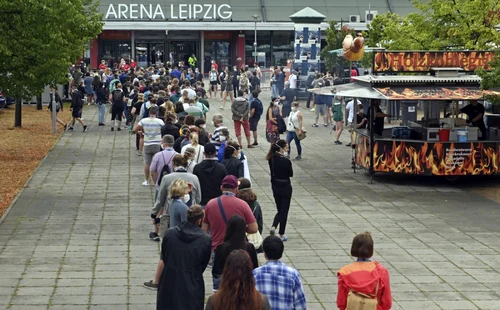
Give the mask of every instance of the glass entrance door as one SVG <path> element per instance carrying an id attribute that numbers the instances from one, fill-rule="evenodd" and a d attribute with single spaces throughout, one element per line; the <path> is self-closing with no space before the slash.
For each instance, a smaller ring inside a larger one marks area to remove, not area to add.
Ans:
<path id="1" fill-rule="evenodd" d="M 159 65 L 165 63 L 168 59 L 165 54 L 165 45 L 164 41 L 137 41 L 135 45 L 135 56 L 138 67 L 146 67 L 154 65 Z"/>
<path id="2" fill-rule="evenodd" d="M 199 60 L 197 46 L 197 42 L 193 41 L 171 41 L 169 45 L 169 57 L 171 62 L 173 66 L 177 65 L 178 67 L 180 62 L 184 62 L 184 66 L 188 66 L 188 60 L 190 56 L 194 53 L 198 58 L 198 62 L 197 66 L 199 67 Z"/>

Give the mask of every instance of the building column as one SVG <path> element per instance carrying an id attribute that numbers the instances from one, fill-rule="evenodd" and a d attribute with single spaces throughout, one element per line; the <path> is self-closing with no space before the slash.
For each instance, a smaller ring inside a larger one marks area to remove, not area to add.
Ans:
<path id="1" fill-rule="evenodd" d="M 237 62 L 238 68 L 238 69 L 243 65 L 241 64 L 245 64 L 245 56 L 246 58 L 245 51 L 245 34 L 241 33 L 238 35 L 237 41 L 238 40 L 237 46 L 238 46 L 237 54 L 237 58 L 241 58 L 242 61 L 241 62 Z"/>
<path id="2" fill-rule="evenodd" d="M 200 32 L 200 55 L 198 61 L 199 65 L 200 73 L 204 73 L 204 48 L 205 34 L 203 30 L 201 31 Z"/>
<path id="3" fill-rule="evenodd" d="M 98 54 L 98 41 L 97 39 L 93 39 L 91 43 L 90 52 L 90 56 L 91 68 L 98 68 L 99 63 Z"/>
<path id="4" fill-rule="evenodd" d="M 133 29 L 131 32 L 131 58 L 135 60 L 135 32 Z"/>

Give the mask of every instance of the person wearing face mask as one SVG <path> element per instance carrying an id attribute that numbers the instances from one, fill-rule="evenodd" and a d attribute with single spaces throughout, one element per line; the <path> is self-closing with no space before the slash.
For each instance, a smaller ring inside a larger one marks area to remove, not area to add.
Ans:
<path id="1" fill-rule="evenodd" d="M 185 180 L 181 179 L 176 179 L 171 185 L 169 189 L 169 197 L 171 201 L 168 212 L 170 216 L 170 227 L 174 227 L 180 225 L 182 222 L 187 220 L 187 213 L 188 207 L 186 203 L 188 203 L 190 199 L 190 189 L 189 185 Z"/>
<path id="2" fill-rule="evenodd" d="M 219 148 L 221 143 L 220 138 L 220 131 L 223 129 L 227 129 L 227 128 L 223 123 L 223 117 L 221 114 L 217 114 L 213 116 L 212 120 L 212 124 L 215 128 L 211 138 L 212 142 L 216 145 L 217 151 Z"/>
<path id="3" fill-rule="evenodd" d="M 278 127 L 277 119 L 281 116 L 281 108 L 279 105 L 279 98 L 273 98 L 267 110 L 266 115 L 266 138 L 269 143 L 273 144 L 277 142 L 280 138 Z"/>
<path id="4" fill-rule="evenodd" d="M 206 130 L 206 122 L 204 119 L 200 118 L 195 121 L 195 125 L 199 130 L 199 144 L 203 146 L 208 143 L 209 143 L 210 139 L 208 132 Z"/>
<path id="5" fill-rule="evenodd" d="M 224 153 L 224 158 L 221 163 L 225 166 L 227 171 L 229 175 L 232 175 L 238 178 L 244 178 L 244 167 L 242 162 L 240 159 L 240 147 L 238 143 L 234 141 L 229 141 L 226 146 Z"/>
<path id="6" fill-rule="evenodd" d="M 173 167 L 173 171 L 162 178 L 158 191 L 158 195 L 156 199 L 154 207 L 151 216 L 153 220 L 153 224 L 156 226 L 159 222 L 159 217 L 163 212 L 164 210 L 168 210 L 171 203 L 168 195 L 170 186 L 179 178 L 184 180 L 190 184 L 191 191 L 190 192 L 190 199 L 184 203 L 189 206 L 200 203 L 201 199 L 201 189 L 199 180 L 197 176 L 187 171 L 188 159 L 188 155 L 175 155 L 172 160 Z M 159 241 L 159 238 L 152 238 L 150 233 L 150 238 L 155 241 Z M 155 232 L 159 228 L 155 227 Z"/>
<path id="7" fill-rule="evenodd" d="M 222 162 L 224 159 L 225 149 L 230 138 L 229 133 L 230 132 L 226 129 L 222 129 L 220 132 L 220 138 L 219 136 L 220 144 L 218 151 L 217 156 L 219 163 L 223 163 Z"/>
<path id="8" fill-rule="evenodd" d="M 303 128 L 303 121 L 302 123 L 303 117 L 302 112 L 299 111 L 299 104 L 296 100 L 292 104 L 291 112 L 288 118 L 287 129 L 287 135 L 286 140 L 289 146 L 293 139 L 297 148 L 298 156 L 294 160 L 301 160 L 301 156 L 302 150 L 301 143 L 298 137 L 302 132 Z M 290 159 L 290 146 L 286 156 Z"/>
<path id="9" fill-rule="evenodd" d="M 279 226 L 279 237 L 283 242 L 288 240 L 288 237 L 285 232 L 292 194 L 292 188 L 290 178 L 293 177 L 293 170 L 291 161 L 284 156 L 288 151 L 288 143 L 284 140 L 280 140 L 273 144 L 272 144 L 266 158 L 269 164 L 273 194 L 277 209 L 277 212 L 274 218 L 270 232 L 271 235 L 275 235 L 276 228 Z"/>

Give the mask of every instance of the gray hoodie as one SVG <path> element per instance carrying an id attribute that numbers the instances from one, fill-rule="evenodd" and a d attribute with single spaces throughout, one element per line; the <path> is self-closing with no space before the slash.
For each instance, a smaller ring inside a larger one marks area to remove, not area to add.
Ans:
<path id="1" fill-rule="evenodd" d="M 249 105 L 248 100 L 243 97 L 238 97 L 234 99 L 234 100 L 231 107 L 232 113 L 232 120 L 236 120 L 238 121 L 242 120 L 245 121 L 249 119 L 250 106 Z"/>

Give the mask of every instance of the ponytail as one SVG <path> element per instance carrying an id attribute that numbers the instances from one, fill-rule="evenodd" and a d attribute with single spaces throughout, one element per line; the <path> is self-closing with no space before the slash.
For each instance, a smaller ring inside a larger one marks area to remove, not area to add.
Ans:
<path id="1" fill-rule="evenodd" d="M 277 143 L 271 144 L 271 145 L 270 149 L 266 156 L 266 160 L 268 161 L 277 153 L 283 148 L 285 147 L 287 143 L 285 140 L 281 139 L 276 142 Z"/>
<path id="2" fill-rule="evenodd" d="M 192 146 L 197 147 L 199 143 L 199 138 L 198 133 L 194 132 L 192 132 L 189 136 L 189 138 L 191 142 Z"/>

